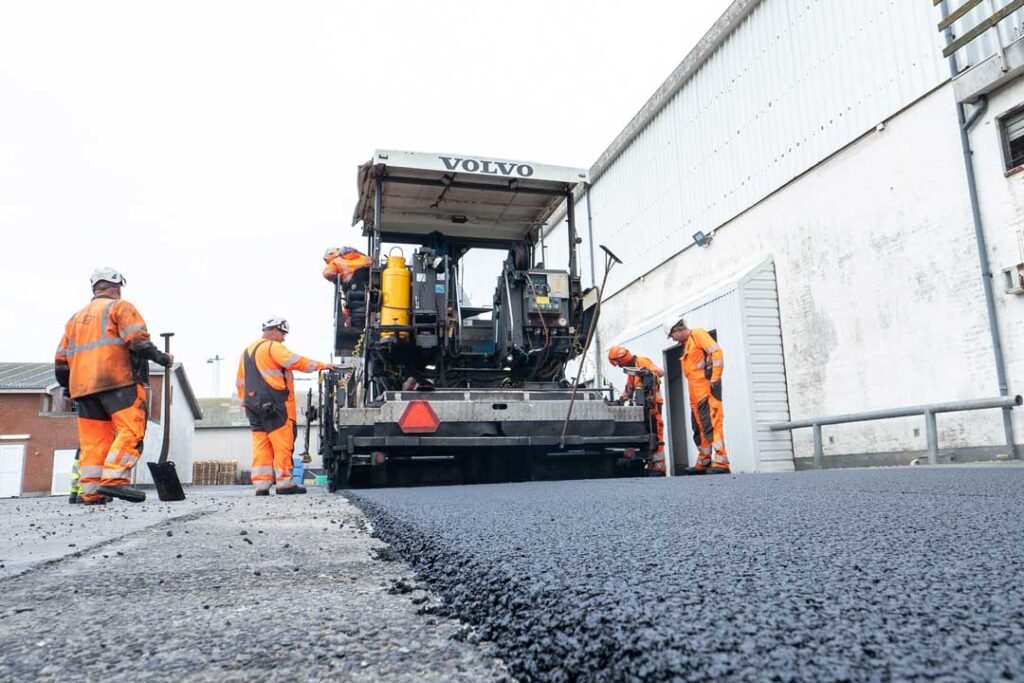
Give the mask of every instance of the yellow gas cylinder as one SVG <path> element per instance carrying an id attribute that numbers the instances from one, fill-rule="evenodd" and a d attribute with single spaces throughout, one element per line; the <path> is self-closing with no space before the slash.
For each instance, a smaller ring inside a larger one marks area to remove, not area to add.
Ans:
<path id="1" fill-rule="evenodd" d="M 411 295 L 411 275 L 403 255 L 395 255 L 393 250 L 387 261 L 381 277 L 382 295 L 381 326 L 400 325 L 409 325 L 411 317 L 410 313 Z M 395 332 L 381 332 L 381 338 L 390 338 L 394 337 Z M 405 340 L 409 339 L 409 335 L 403 331 L 398 338 Z"/>

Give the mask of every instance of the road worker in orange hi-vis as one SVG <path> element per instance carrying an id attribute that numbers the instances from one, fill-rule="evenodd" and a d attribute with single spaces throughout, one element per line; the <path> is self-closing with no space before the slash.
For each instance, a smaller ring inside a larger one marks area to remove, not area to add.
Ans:
<path id="1" fill-rule="evenodd" d="M 619 400 L 626 401 L 631 400 L 636 389 L 644 389 L 644 400 L 653 424 L 657 439 L 656 449 L 652 453 L 652 459 L 648 466 L 648 471 L 654 474 L 665 475 L 664 430 L 662 408 L 664 402 L 661 392 L 661 379 L 664 375 L 664 371 L 656 366 L 650 359 L 632 354 L 629 350 L 622 346 L 614 346 L 609 349 L 608 360 L 613 366 L 622 368 L 627 375 L 626 387 Z"/>
<path id="2" fill-rule="evenodd" d="M 724 365 L 724 355 L 722 349 L 706 330 L 699 328 L 689 328 L 685 320 L 680 318 L 671 328 L 668 336 L 684 346 L 681 359 L 682 371 L 687 381 L 691 412 L 693 436 L 698 452 L 695 467 L 684 473 L 688 474 L 726 474 L 731 471 L 724 440 L 722 390 L 722 376 Z"/>
<path id="3" fill-rule="evenodd" d="M 152 342 L 144 320 L 134 305 L 121 299 L 121 288 L 127 284 L 124 275 L 111 268 L 98 268 L 91 277 L 93 300 L 69 319 L 55 357 L 55 377 L 78 406 L 80 501 L 86 505 L 102 505 L 115 497 L 132 503 L 145 501 L 145 493 L 131 486 L 131 471 L 139 460 L 147 422 L 147 411 L 145 385 L 148 381 L 148 361 L 170 368 L 174 357 L 161 351 Z"/>
<path id="4" fill-rule="evenodd" d="M 247 347 L 240 360 L 236 383 L 238 395 L 242 402 L 252 430 L 253 458 L 251 477 L 257 496 L 267 496 L 273 484 L 278 495 L 305 494 L 307 489 L 296 484 L 292 478 L 294 441 L 297 431 L 293 371 L 313 372 L 337 367 L 292 353 L 282 344 L 289 329 L 287 321 L 279 317 L 271 317 L 262 324 L 263 336 Z"/>
<path id="5" fill-rule="evenodd" d="M 325 251 L 323 258 L 326 264 L 323 273 L 325 279 L 339 284 L 345 299 L 345 307 L 342 312 L 344 317 L 344 327 L 362 331 L 365 325 L 365 288 L 369 280 L 369 268 L 373 262 L 370 257 L 350 247 L 330 248 Z"/>

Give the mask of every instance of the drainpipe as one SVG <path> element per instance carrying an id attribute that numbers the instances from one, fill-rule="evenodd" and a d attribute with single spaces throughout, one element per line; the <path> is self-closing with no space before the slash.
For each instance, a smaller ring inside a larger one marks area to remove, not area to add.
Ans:
<path id="1" fill-rule="evenodd" d="M 589 196 L 590 185 L 588 184 L 585 189 L 585 196 L 587 212 L 588 246 L 591 275 L 592 277 L 592 286 L 596 286 L 596 267 L 595 263 L 593 231 L 590 195 Z M 594 333 L 595 361 L 595 388 L 599 390 L 603 387 L 602 356 L 599 328 L 595 327 Z"/>
<path id="2" fill-rule="evenodd" d="M 988 100 L 987 95 L 982 95 L 971 117 L 967 118 L 964 104 L 957 101 L 957 112 L 975 236 L 979 257 L 985 300 L 1000 396 L 1009 396 L 1002 343 L 998 323 L 992 280 L 993 276 L 989 263 L 987 245 L 981 215 L 969 133 L 971 129 L 981 118 L 987 110 Z M 1015 442 L 1010 408 L 1002 408 L 1004 433 L 1010 457 L 1016 458 Z M 956 78 L 959 74 L 955 53 L 948 58 L 952 79 Z M 944 34 L 948 45 L 954 40 L 951 27 L 947 27 Z M 941 15 L 944 20 L 948 15 L 947 1 L 943 0 L 941 4 Z"/>

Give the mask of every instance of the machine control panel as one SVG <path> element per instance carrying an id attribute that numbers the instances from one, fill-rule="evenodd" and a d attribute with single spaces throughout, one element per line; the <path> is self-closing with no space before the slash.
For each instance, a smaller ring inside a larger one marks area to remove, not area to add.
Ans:
<path id="1" fill-rule="evenodd" d="M 551 313 L 558 314 L 564 312 L 564 300 L 568 297 L 569 283 L 567 274 L 559 272 L 542 272 L 534 271 L 527 274 L 528 282 L 525 290 L 527 305 L 527 311 L 531 313 Z"/>

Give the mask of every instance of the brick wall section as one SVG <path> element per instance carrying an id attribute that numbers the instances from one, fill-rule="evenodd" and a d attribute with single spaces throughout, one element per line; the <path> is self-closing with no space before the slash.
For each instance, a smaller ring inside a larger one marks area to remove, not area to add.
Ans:
<path id="1" fill-rule="evenodd" d="M 43 394 L 0 394 L 0 434 L 28 434 L 32 436 L 26 443 L 25 466 L 22 483 L 22 496 L 41 496 L 50 494 L 52 476 L 53 454 L 55 450 L 74 449 L 78 446 L 76 419 L 72 416 L 40 415 L 43 404 Z"/>

